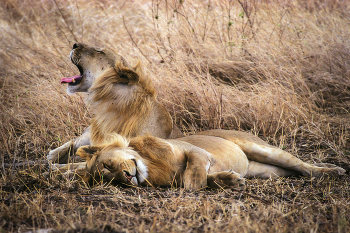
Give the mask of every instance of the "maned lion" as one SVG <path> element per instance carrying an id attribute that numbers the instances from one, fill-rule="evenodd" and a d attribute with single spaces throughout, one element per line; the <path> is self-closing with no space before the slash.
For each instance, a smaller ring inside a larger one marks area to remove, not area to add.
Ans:
<path id="1" fill-rule="evenodd" d="M 69 155 L 83 145 L 98 144 L 104 140 L 104 136 L 110 133 L 117 133 L 128 138 L 134 137 L 140 135 L 148 134 L 162 138 L 175 138 L 182 135 L 179 129 L 173 126 L 172 118 L 163 105 L 158 102 L 156 98 L 156 93 L 150 80 L 142 74 L 140 66 L 132 67 L 126 62 L 124 58 L 107 50 L 94 48 L 84 44 L 76 43 L 73 46 L 70 56 L 72 62 L 79 69 L 80 74 L 75 76 L 61 79 L 61 83 L 67 83 L 67 93 L 72 94 L 78 92 L 88 92 L 88 105 L 93 115 L 91 126 L 87 128 L 81 136 L 49 152 L 48 159 L 54 162 L 67 163 Z"/>
<path id="2" fill-rule="evenodd" d="M 151 157 L 151 162 L 143 161 L 149 170 L 147 179 L 158 185 L 154 179 L 162 175 L 155 176 L 153 170 L 163 175 L 162 168 L 173 160 L 167 161 L 169 153 L 189 165 L 193 162 L 199 164 L 190 169 L 200 167 L 203 159 L 207 159 L 207 164 L 216 164 L 205 169 L 209 174 L 231 169 L 243 176 L 253 176 L 264 177 L 294 174 L 296 172 L 300 172 L 305 175 L 319 176 L 323 173 L 342 174 L 344 170 L 333 165 L 321 165 L 322 167 L 306 164 L 290 154 L 269 145 L 255 136 L 243 132 L 215 130 L 201 132 L 199 135 L 181 138 L 177 140 L 163 140 L 159 138 L 177 137 L 182 134 L 174 131 L 171 117 L 164 107 L 156 99 L 155 91 L 150 80 L 140 72 L 140 67 L 131 68 L 124 59 L 105 50 L 98 50 L 83 44 L 76 43 L 73 47 L 70 58 L 80 71 L 80 75 L 62 79 L 61 83 L 68 83 L 67 92 L 71 94 L 77 92 L 88 92 L 88 100 L 90 108 L 94 114 L 91 125 L 78 139 L 69 142 L 49 153 L 48 159 L 60 163 L 66 163 L 71 152 L 81 146 L 92 144 L 92 147 L 82 147 L 89 152 L 99 147 L 101 153 L 89 153 L 105 155 L 104 150 L 106 138 L 110 133 L 117 133 L 129 139 L 141 135 L 150 135 L 158 137 L 154 138 L 150 136 L 131 139 L 130 146 L 133 150 L 138 152 L 141 159 L 146 154 L 159 157 Z M 187 167 L 182 165 L 182 170 L 176 167 L 171 167 L 171 171 L 181 174 L 181 170 L 185 176 L 179 180 L 174 179 L 178 182 L 184 181 L 185 187 L 198 187 L 205 183 L 193 184 L 185 179 Z M 157 145 L 165 145 L 152 149 L 150 145 L 144 147 L 136 146 L 139 139 L 143 142 L 143 138 L 153 139 Z M 88 160 L 87 167 L 95 171 L 101 165 L 94 163 L 95 159 L 90 159 L 85 156 Z M 191 150 L 200 151 L 201 159 L 197 155 L 195 160 L 191 160 L 192 156 Z M 85 163 L 72 165 L 72 167 L 85 167 Z M 149 151 L 155 150 L 154 153 L 141 153 L 143 149 Z M 117 151 L 125 151 L 126 148 L 121 147 Z M 161 169 L 155 169 L 153 162 Z M 182 153 L 174 153 L 169 148 Z M 174 165 L 179 165 L 177 158 Z M 165 183 L 169 181 L 169 175 Z"/>
<path id="3" fill-rule="evenodd" d="M 183 186 L 187 189 L 197 189 L 208 186 L 213 188 L 226 187 L 242 188 L 244 181 L 243 177 L 259 177 L 264 178 L 297 174 L 308 176 L 319 177 L 324 174 L 335 175 L 345 174 L 345 170 L 332 164 L 311 165 L 282 150 L 272 146 L 255 136 L 247 133 L 227 130 L 212 130 L 204 132 L 200 135 L 195 135 L 174 139 L 162 139 L 151 136 L 139 136 L 128 141 L 120 135 L 115 134 L 104 144 L 97 146 L 83 146 L 78 149 L 77 154 L 86 160 L 86 172 L 83 176 L 84 181 L 105 181 L 113 183 L 130 183 L 134 185 L 169 186 Z"/>

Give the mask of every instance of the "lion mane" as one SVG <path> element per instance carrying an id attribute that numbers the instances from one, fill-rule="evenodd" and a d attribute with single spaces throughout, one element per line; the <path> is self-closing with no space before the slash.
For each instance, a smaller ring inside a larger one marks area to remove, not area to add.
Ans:
<path id="1" fill-rule="evenodd" d="M 134 137 L 141 134 L 147 119 L 145 116 L 149 116 L 155 107 L 156 101 L 156 93 L 150 79 L 144 77 L 139 64 L 132 70 L 123 66 L 119 61 L 114 67 L 107 70 L 99 77 L 95 81 L 89 91 L 91 96 L 90 106 L 94 114 L 91 123 L 91 140 L 93 145 L 102 143 L 106 135 L 116 132 L 128 138 Z M 167 135 L 171 132 L 165 132 Z"/>
<path id="2" fill-rule="evenodd" d="M 226 187 L 242 188 L 244 184 L 244 178 L 255 177 L 266 178 L 301 174 L 307 176 L 320 177 L 324 174 L 335 176 L 344 174 L 346 170 L 331 164 L 308 164 L 289 153 L 268 144 L 249 134 L 239 134 L 235 131 L 225 130 L 212 130 L 200 135 L 195 135 L 174 139 L 162 139 L 148 135 L 135 137 L 126 145 L 125 140 L 120 135 L 114 136 L 107 143 L 96 146 L 83 146 L 78 149 L 77 154 L 86 160 L 84 181 L 101 181 L 101 177 L 108 182 L 121 183 L 130 183 L 134 185 L 169 186 L 183 186 L 187 189 L 198 189 L 208 186 L 213 188 Z"/>
<path id="3" fill-rule="evenodd" d="M 50 161 L 62 164 L 67 163 L 70 157 L 80 146 L 87 145 L 96 145 L 101 144 L 109 133 L 117 133 L 127 138 L 148 134 L 162 138 L 176 138 L 182 136 L 181 131 L 174 125 L 171 117 L 166 109 L 156 98 L 156 92 L 151 81 L 142 71 L 139 63 L 134 67 L 130 66 L 123 57 L 105 49 L 99 49 L 80 43 L 75 43 L 70 54 L 73 64 L 77 66 L 80 74 L 70 77 L 62 78 L 61 83 L 67 84 L 67 93 L 72 94 L 78 92 L 87 92 L 87 104 L 89 109 L 93 116 L 90 126 L 85 129 L 81 136 L 64 144 L 56 149 L 50 151 L 47 157 Z"/>
<path id="4" fill-rule="evenodd" d="M 71 60 L 78 68 L 81 74 L 70 78 L 64 78 L 63 82 L 68 82 L 68 90 L 88 91 L 88 102 L 93 114 L 90 129 L 75 141 L 71 141 L 50 152 L 48 159 L 55 161 L 63 154 L 64 162 L 68 160 L 69 154 L 72 149 L 78 149 L 77 154 L 87 160 L 86 167 L 88 173 L 93 168 L 98 168 L 116 180 L 126 181 L 131 180 L 136 184 L 141 184 L 143 180 L 137 171 L 144 171 L 148 169 L 147 178 L 155 185 L 162 185 L 174 181 L 183 184 L 187 188 L 200 188 L 208 184 L 213 185 L 213 180 L 220 182 L 226 179 L 219 177 L 230 177 L 227 185 L 240 183 L 237 177 L 256 177 L 267 178 L 273 176 L 284 176 L 294 174 L 319 177 L 326 173 L 332 175 L 344 174 L 346 170 L 331 164 L 323 164 L 313 165 L 306 163 L 289 153 L 268 144 L 254 135 L 248 133 L 229 130 L 210 130 L 201 132 L 195 135 L 174 139 L 161 139 L 172 137 L 173 125 L 171 117 L 163 105 L 156 100 L 156 92 L 149 77 L 143 74 L 140 64 L 132 68 L 122 58 L 115 59 L 107 52 L 102 52 L 82 44 L 75 44 L 71 53 Z M 114 133 L 118 134 L 130 141 L 127 149 L 124 144 L 120 144 L 120 138 L 110 143 L 109 135 Z M 119 164 L 126 169 L 107 169 L 113 165 L 112 160 Z M 137 159 L 140 163 L 134 163 Z"/>

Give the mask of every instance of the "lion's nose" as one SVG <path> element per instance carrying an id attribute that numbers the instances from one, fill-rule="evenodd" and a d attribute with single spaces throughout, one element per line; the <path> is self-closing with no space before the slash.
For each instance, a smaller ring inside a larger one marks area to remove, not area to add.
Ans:
<path id="1" fill-rule="evenodd" d="M 79 45 L 80 44 L 76 43 L 73 45 L 73 49 L 75 49 L 79 47 Z"/>

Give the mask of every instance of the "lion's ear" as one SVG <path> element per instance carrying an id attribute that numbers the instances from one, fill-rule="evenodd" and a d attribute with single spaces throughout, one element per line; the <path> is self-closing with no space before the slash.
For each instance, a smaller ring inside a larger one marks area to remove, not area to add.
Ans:
<path id="1" fill-rule="evenodd" d="M 82 158 L 87 160 L 88 162 L 92 157 L 93 155 L 99 151 L 100 151 L 100 148 L 95 146 L 82 146 L 80 147 L 79 147 L 76 153 L 76 154 Z"/>
<path id="2" fill-rule="evenodd" d="M 120 78 L 121 82 L 121 83 L 125 84 L 129 84 L 129 85 L 137 83 L 139 80 L 139 75 L 134 71 L 130 69 L 125 67 L 122 67 L 118 69 L 117 72 Z"/>

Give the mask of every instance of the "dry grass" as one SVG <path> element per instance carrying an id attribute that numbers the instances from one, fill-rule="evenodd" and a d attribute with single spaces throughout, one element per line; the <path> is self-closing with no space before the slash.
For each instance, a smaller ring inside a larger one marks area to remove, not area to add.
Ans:
<path id="1" fill-rule="evenodd" d="M 349 193 L 350 147 L 350 15 L 347 0 L 277 1 L 160 1 L 88 1 L 84 0 L 70 1 L 55 0 L 49 1 L 5 0 L 0 2 L 0 150 L 1 158 L 0 197 L 0 230 L 5 231 L 20 231 L 51 228 L 60 231 L 157 231 L 298 232 L 350 232 L 350 197 Z M 179 189 L 152 189 L 103 186 L 87 187 L 82 184 L 56 176 L 45 178 L 40 174 L 47 170 L 44 160 L 48 151 L 79 135 L 89 123 L 90 116 L 83 102 L 84 95 L 68 96 L 59 82 L 61 77 L 77 74 L 77 70 L 71 63 L 68 57 L 72 44 L 77 41 L 113 49 L 134 64 L 139 60 L 159 91 L 158 97 L 166 106 L 180 128 L 186 133 L 215 128 L 237 129 L 251 132 L 282 148 L 292 152 L 307 162 L 332 162 L 347 169 L 348 174 L 340 179 L 328 178 L 313 180 L 302 177 L 248 181 L 247 190 L 241 193 L 230 190 L 204 190 L 192 193 Z M 19 167 L 11 165 L 27 161 L 36 161 L 29 166 Z"/>

